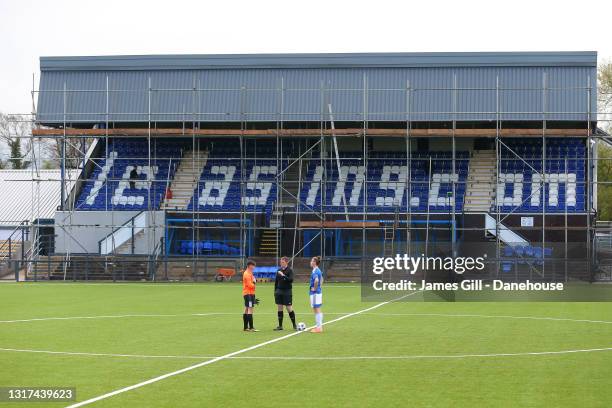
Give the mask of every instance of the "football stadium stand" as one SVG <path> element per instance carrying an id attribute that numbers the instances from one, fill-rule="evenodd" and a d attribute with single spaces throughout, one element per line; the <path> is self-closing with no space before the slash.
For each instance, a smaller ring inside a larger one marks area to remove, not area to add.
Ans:
<path id="1" fill-rule="evenodd" d="M 551 270 L 568 274 L 568 259 L 583 261 L 582 270 L 594 271 L 597 233 L 597 140 L 610 142 L 609 135 L 597 125 L 597 54 L 590 52 L 497 53 L 433 53 L 180 56 L 42 57 L 34 136 L 86 144 L 95 140 L 82 156 L 61 163 L 59 196 L 45 225 L 53 239 L 52 256 L 60 256 L 58 271 L 77 271 L 75 256 L 82 256 L 86 266 L 94 253 L 98 272 L 123 271 L 120 263 L 147 263 L 146 280 L 163 271 L 164 278 L 214 276 L 216 269 L 242 265 L 253 256 L 264 279 L 280 256 L 290 255 L 302 274 L 308 271 L 308 256 L 323 255 L 326 270 L 351 282 L 374 257 L 403 253 L 488 255 L 491 277 L 501 272 L 532 272 L 543 278 Z M 65 180 L 73 162 L 82 163 L 72 187 Z M 32 250 L 24 256 L 25 263 L 38 263 L 40 252 Z M 29 247 L 38 249 L 42 226 Z M 563 259 L 563 268 L 553 263 Z"/>

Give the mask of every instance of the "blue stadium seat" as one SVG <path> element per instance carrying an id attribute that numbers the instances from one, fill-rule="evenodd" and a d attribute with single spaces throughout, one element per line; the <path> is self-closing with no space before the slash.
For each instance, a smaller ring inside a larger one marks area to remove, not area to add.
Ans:
<path id="1" fill-rule="evenodd" d="M 311 160 L 303 178 L 302 187 L 298 194 L 301 201 L 300 210 L 305 212 L 322 210 L 333 212 L 348 212 L 450 212 L 454 205 L 456 211 L 462 211 L 465 197 L 470 155 L 467 151 L 457 151 L 453 176 L 452 153 L 447 151 L 415 151 L 409 164 L 403 152 L 372 151 L 366 167 L 359 158 L 361 152 L 341 152 L 342 178 L 338 173 L 337 162 Z M 585 174 L 586 158 L 584 140 L 553 138 L 547 140 L 545 171 L 546 179 L 542 176 L 542 152 L 540 139 L 518 139 L 505 139 L 505 144 L 527 161 L 518 160 L 510 150 L 502 148 L 497 202 L 500 212 L 536 213 L 545 210 L 549 213 L 584 212 L 586 207 Z M 176 166 L 169 166 L 170 162 L 178 163 L 183 148 L 188 147 L 172 141 L 159 141 L 154 144 L 152 170 L 157 181 L 147 185 L 148 159 L 148 144 L 145 139 L 109 139 L 108 157 L 94 160 L 96 165 L 75 203 L 78 210 L 129 210 L 158 209 L 163 199 L 167 179 L 172 179 Z M 247 142 L 243 152 L 247 160 L 241 161 L 239 147 L 231 144 L 218 145 L 213 148 L 188 206 L 189 210 L 216 212 L 233 212 L 244 211 L 262 214 L 269 220 L 278 194 L 277 174 L 288 166 L 287 159 L 276 160 L 276 143 Z M 136 188 L 131 188 L 128 181 L 131 165 L 137 169 L 139 176 Z M 232 252 L 232 248 L 195 247 L 195 251 L 219 251 Z M 239 180 L 244 176 L 248 181 L 241 187 Z M 194 251 L 194 249 L 181 246 L 180 251 Z M 409 188 L 405 184 L 409 173 L 410 179 Z"/>
<path id="2" fill-rule="evenodd" d="M 540 139 L 523 139 L 506 139 L 504 143 L 510 148 L 502 147 L 500 167 L 500 182 L 497 193 L 497 204 L 500 212 L 541 212 L 545 210 L 549 213 L 576 213 L 585 211 L 585 199 L 584 188 L 586 183 L 585 172 L 585 149 L 584 140 L 580 139 L 556 138 L 547 139 L 546 162 L 543 168 L 542 144 Z M 512 151 L 525 160 L 527 164 L 516 156 Z"/>
<path id="3" fill-rule="evenodd" d="M 178 163 L 182 148 L 181 144 L 171 141 L 158 141 L 153 145 L 150 164 L 148 157 L 149 146 L 146 139 L 109 139 L 108 145 L 104 150 L 109 152 L 106 158 L 92 160 L 96 166 L 84 184 L 75 206 L 77 210 L 133 210 L 158 209 L 165 192 L 166 180 L 173 177 L 176 165 L 171 166 L 171 162 Z M 129 181 L 130 172 L 133 167 L 137 170 L 138 177 L 135 188 L 131 188 Z M 154 181 L 149 184 L 146 180 L 150 172 Z"/>

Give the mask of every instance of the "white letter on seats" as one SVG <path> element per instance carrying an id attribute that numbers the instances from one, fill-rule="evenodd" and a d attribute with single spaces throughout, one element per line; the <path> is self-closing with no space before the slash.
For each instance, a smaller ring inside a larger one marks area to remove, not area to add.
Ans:
<path id="1" fill-rule="evenodd" d="M 272 182 L 268 182 L 258 181 L 260 175 L 270 174 L 275 175 L 276 173 L 276 166 L 264 166 L 254 165 L 246 187 L 247 190 L 251 190 L 253 195 L 250 197 L 243 197 L 242 200 L 243 205 L 249 206 L 250 205 L 258 205 L 265 206 L 267 202 L 270 192 L 272 186 Z M 257 190 L 261 191 L 259 197 L 255 196 Z"/>
<path id="2" fill-rule="evenodd" d="M 235 173 L 236 171 L 236 166 L 213 166 L 211 169 L 211 175 L 223 175 L 223 179 L 209 180 L 205 182 L 198 201 L 200 206 L 211 205 L 217 205 L 222 206 L 224 202 Z M 210 196 L 213 190 L 219 191 L 216 197 Z"/>

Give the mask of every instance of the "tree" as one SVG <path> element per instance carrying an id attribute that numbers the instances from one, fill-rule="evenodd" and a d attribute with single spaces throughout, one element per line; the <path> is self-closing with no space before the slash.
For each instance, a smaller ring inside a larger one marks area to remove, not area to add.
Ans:
<path id="1" fill-rule="evenodd" d="M 6 143 L 10 154 L 8 160 L 1 164 L 4 168 L 9 164 L 12 169 L 24 169 L 30 166 L 30 162 L 25 160 L 32 145 L 31 140 L 32 126 L 27 117 L 20 115 L 7 115 L 0 112 L 0 141 Z"/>
<path id="2" fill-rule="evenodd" d="M 599 66 L 598 71 L 598 111 L 604 113 L 604 117 L 607 116 L 604 112 L 609 112 L 612 105 L 612 63 L 608 62 Z M 609 128 L 609 125 L 606 123 L 605 127 Z M 610 119 L 607 117 L 605 117 L 605 119 Z"/>
<path id="3" fill-rule="evenodd" d="M 612 181 L 612 147 L 604 142 L 599 142 L 598 147 L 597 176 L 598 176 L 597 182 L 598 215 L 600 220 L 612 220 L 612 184 L 604 184 L 611 181 Z"/>
<path id="4" fill-rule="evenodd" d="M 599 66 L 598 71 L 598 113 L 599 127 L 600 127 L 609 132 L 612 130 L 611 122 L 612 116 L 609 112 L 612 112 L 612 62 L 608 62 Z"/>
<path id="5" fill-rule="evenodd" d="M 65 164 L 67 169 L 75 169 L 79 167 L 88 149 L 92 142 L 92 139 L 85 139 L 67 138 L 65 146 Z M 44 166 L 51 168 L 59 168 L 61 163 L 62 151 L 62 145 L 63 141 L 60 137 L 45 144 L 45 153 L 48 161 L 44 162 Z"/>
<path id="6" fill-rule="evenodd" d="M 597 195 L 599 218 L 601 220 L 612 220 L 612 184 L 604 184 L 607 183 L 612 183 L 612 148 L 607 142 L 598 142 L 597 178 Z M 600 126 L 609 132 L 611 128 L 610 124 L 607 120 L 612 118 L 612 116 L 606 113 L 612 111 L 612 63 L 608 62 L 599 66 L 598 71 L 598 106 Z"/>

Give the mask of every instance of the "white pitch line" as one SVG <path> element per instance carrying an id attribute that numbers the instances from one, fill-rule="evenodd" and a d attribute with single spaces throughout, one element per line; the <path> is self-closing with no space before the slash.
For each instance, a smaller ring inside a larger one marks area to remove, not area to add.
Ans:
<path id="1" fill-rule="evenodd" d="M 386 316 L 421 316 L 444 317 L 464 317 L 487 318 L 523 319 L 524 320 L 540 320 L 555 321 L 574 322 L 595 323 L 608 324 L 612 324 L 612 321 L 580 319 L 562 318 L 549 317 L 527 316 L 496 315 L 466 314 L 453 314 L 431 313 L 366 313 L 367 315 Z"/>
<path id="2" fill-rule="evenodd" d="M 76 408 L 96 402 L 113 396 L 145 386 L 177 375 L 233 357 L 295 336 L 303 333 L 306 331 L 298 331 L 263 342 L 237 351 L 233 352 L 178 370 L 126 387 L 68 406 L 65 408 Z M 323 324 L 330 324 L 357 315 L 373 310 L 390 303 L 418 293 L 419 292 L 413 292 L 394 300 L 382 302 L 368 308 L 357 311 L 337 318 L 329 321 Z"/>
<path id="3" fill-rule="evenodd" d="M 40 318 L 9 320 L 0 321 L 0 323 L 12 323 L 27 322 L 42 321 L 65 320 L 94 319 L 102 319 L 125 318 L 150 317 L 177 317 L 200 316 L 205 316 L 224 315 L 235 314 L 237 313 L 223 312 L 212 312 L 210 313 L 177 314 L 135 314 L 113 315 L 84 316 L 55 317 Z"/>
<path id="4" fill-rule="evenodd" d="M 229 315 L 233 315 L 240 314 L 240 310 L 235 312 L 215 312 L 201 313 L 179 314 L 135 314 L 113 315 L 82 316 L 52 317 L 27 319 L 7 320 L 0 321 L 0 324 L 5 323 L 13 323 L 30 322 L 43 321 L 66 320 L 95 319 L 131 318 L 152 317 L 181 317 Z M 257 315 L 276 315 L 276 312 L 258 312 Z M 343 315 L 351 312 L 329 312 L 328 315 Z"/>
<path id="5" fill-rule="evenodd" d="M 226 357 L 226 359 L 247 360 L 300 360 L 315 361 L 319 360 L 326 361 L 367 360 L 401 360 L 424 359 L 451 359 L 474 358 L 508 357 L 523 356 L 546 355 L 556 355 L 580 353 L 612 351 L 612 347 L 605 348 L 579 349 L 552 351 L 505 353 L 473 354 L 445 355 L 411 355 L 389 356 L 238 356 Z M 33 353 L 37 353 L 59 355 L 71 355 L 93 357 L 111 357 L 126 358 L 157 359 L 212 359 L 219 358 L 219 356 L 171 355 L 152 355 L 130 354 L 97 353 L 77 352 L 20 349 L 0 348 L 0 351 L 10 352 Z"/>
<path id="6" fill-rule="evenodd" d="M 187 367 L 140 382 L 136 384 L 103 394 L 93 398 L 70 405 L 65 408 L 78 408 L 113 396 L 119 394 L 152 384 L 170 377 L 188 372 L 197 368 L 203 367 L 256 349 L 296 336 L 305 332 L 305 331 L 291 333 L 236 351 Z M 413 295 L 419 292 L 413 292 L 397 299 L 384 302 L 369 307 L 337 318 L 322 324 L 329 324 L 376 309 L 397 300 L 399 300 Z"/>
<path id="7" fill-rule="evenodd" d="M 526 356 L 537 355 L 550 355 L 595 352 L 612 351 L 612 347 L 606 348 L 580 349 L 572 350 L 550 351 L 532 352 L 510 353 L 473 354 L 449 355 L 417 355 L 395 356 L 337 356 L 323 357 L 277 356 L 253 356 L 233 357 L 236 359 L 261 360 L 396 360 L 419 359 L 448 359 L 463 358 L 478 357 L 482 358 L 487 357 Z"/>
<path id="8" fill-rule="evenodd" d="M 566 322 L 580 322 L 589 323 L 612 324 L 612 321 L 599 320 L 579 319 L 549 317 L 529 316 L 493 315 L 469 314 L 454 314 L 432 313 L 362 313 L 366 315 L 395 317 L 404 316 L 421 316 L 444 317 L 459 317 L 492 318 L 516 319 L 531 320 L 557 321 Z M 113 315 L 83 316 L 53 317 L 10 320 L 6 320 L 0 321 L 0 324 L 5 323 L 33 322 L 40 321 L 68 320 L 91 319 L 135 318 L 162 317 L 185 317 L 234 315 L 240 311 L 235 312 L 213 312 L 201 313 L 179 314 L 135 314 Z M 326 312 L 327 315 L 343 315 L 348 314 L 351 312 Z M 276 315 L 276 312 L 258 312 L 257 315 Z"/>
<path id="9" fill-rule="evenodd" d="M 46 354 L 61 355 L 87 356 L 96 357 L 111 357 L 134 358 L 142 358 L 146 359 L 149 358 L 153 359 L 157 358 L 164 359 L 211 359 L 217 356 L 194 356 L 166 355 L 153 355 L 131 354 L 98 353 L 82 352 L 55 351 L 47 350 L 16 349 L 10 348 L 0 348 L 0 351 L 9 352 L 34 353 Z"/>

